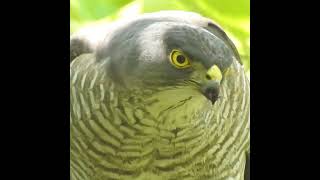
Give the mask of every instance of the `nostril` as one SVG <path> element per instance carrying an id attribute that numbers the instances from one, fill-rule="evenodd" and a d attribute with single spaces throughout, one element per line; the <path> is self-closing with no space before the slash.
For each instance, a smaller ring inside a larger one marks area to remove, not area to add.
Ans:
<path id="1" fill-rule="evenodd" d="M 206 79 L 211 80 L 211 78 L 207 73 L 206 75 Z"/>

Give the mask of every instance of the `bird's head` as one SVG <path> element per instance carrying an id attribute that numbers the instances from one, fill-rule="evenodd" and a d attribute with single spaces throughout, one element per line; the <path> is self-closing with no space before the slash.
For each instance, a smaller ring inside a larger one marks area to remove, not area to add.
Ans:
<path id="1" fill-rule="evenodd" d="M 156 103 L 155 109 L 161 109 L 174 108 L 192 101 L 192 105 L 214 104 L 219 96 L 220 85 L 224 78 L 224 72 L 226 72 L 232 63 L 234 55 L 232 51 L 223 41 L 212 33 L 203 28 L 184 23 L 170 22 L 151 22 L 145 20 L 132 23 L 123 27 L 116 33 L 107 38 L 105 44 L 103 42 L 97 52 L 97 59 L 100 60 L 110 57 L 109 71 L 114 80 L 122 84 L 122 87 L 130 92 L 134 90 L 137 92 L 148 92 L 144 99 L 148 100 L 152 99 L 156 102 L 161 102 L 162 106 Z M 158 110 L 158 115 L 163 111 Z"/>

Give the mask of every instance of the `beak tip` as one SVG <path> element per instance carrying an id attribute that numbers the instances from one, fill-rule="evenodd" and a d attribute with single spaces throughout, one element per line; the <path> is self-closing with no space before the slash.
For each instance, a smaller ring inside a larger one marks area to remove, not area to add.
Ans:
<path id="1" fill-rule="evenodd" d="M 217 85 L 211 85 L 213 86 L 208 86 L 204 88 L 202 92 L 203 92 L 203 94 L 207 99 L 211 101 L 212 105 L 214 105 L 214 104 L 217 100 L 219 97 L 219 91 L 220 93 L 219 86 Z"/>

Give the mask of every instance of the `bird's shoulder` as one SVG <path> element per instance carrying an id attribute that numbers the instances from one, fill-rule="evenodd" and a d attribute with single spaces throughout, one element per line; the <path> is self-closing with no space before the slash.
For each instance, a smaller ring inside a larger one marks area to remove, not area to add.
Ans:
<path id="1" fill-rule="evenodd" d="M 107 68 L 108 70 L 107 65 L 109 61 L 109 57 L 107 58 L 103 61 L 96 61 L 96 55 L 93 53 L 86 53 L 88 54 L 83 54 L 79 56 L 72 61 L 70 65 L 70 87 L 72 88 L 76 88 L 76 90 L 81 92 L 82 91 L 94 90 L 99 89 L 103 84 L 103 88 L 107 88 L 108 86 L 104 85 L 111 83 L 111 79 L 108 77 Z"/>
<path id="2" fill-rule="evenodd" d="M 70 65 L 70 89 L 71 119 L 71 123 L 78 122 L 82 119 L 91 119 L 94 113 L 100 111 L 107 112 L 106 107 L 110 102 L 114 96 L 114 84 L 110 77 L 108 76 L 107 65 L 109 61 L 106 59 L 97 63 L 95 54 L 90 53 L 88 54 L 83 54 L 76 58 Z"/>

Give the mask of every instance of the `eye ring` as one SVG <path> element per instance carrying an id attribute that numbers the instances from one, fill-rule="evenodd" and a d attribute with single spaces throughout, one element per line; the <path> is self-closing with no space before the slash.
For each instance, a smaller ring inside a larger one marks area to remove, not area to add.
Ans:
<path id="1" fill-rule="evenodd" d="M 182 69 L 187 68 L 191 66 L 189 58 L 183 53 L 179 50 L 174 49 L 170 54 L 170 61 L 173 66 L 179 69 Z"/>

